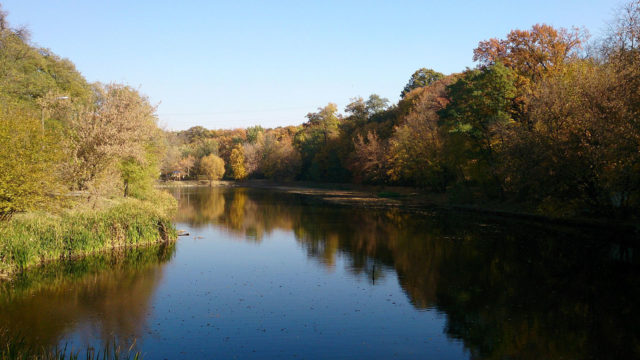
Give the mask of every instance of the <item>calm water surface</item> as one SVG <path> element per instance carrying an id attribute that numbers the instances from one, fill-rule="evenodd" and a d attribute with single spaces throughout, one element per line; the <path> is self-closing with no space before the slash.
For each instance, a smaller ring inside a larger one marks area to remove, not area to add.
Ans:
<path id="1" fill-rule="evenodd" d="M 66 343 L 74 347 L 98 346 L 110 338 L 133 345 L 149 359 L 208 358 L 343 358 L 531 359 L 640 358 L 640 269 L 635 242 L 617 235 L 577 229 L 555 229 L 517 222 L 450 213 L 411 214 L 396 210 L 367 210 L 323 205 L 309 197 L 255 189 L 186 188 L 173 190 L 180 203 L 176 226 L 191 233 L 174 244 L 131 250 L 123 254 L 105 254 L 69 264 L 60 263 L 32 271 L 18 280 L 0 287 L 0 326 L 14 335 L 21 334 L 26 344 L 49 346 Z"/>

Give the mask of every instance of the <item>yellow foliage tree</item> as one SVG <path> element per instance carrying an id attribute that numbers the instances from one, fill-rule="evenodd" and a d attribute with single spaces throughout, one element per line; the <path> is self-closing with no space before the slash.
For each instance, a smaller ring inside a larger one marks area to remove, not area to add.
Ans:
<path id="1" fill-rule="evenodd" d="M 211 186 L 211 181 L 221 179 L 225 172 L 225 165 L 223 159 L 213 154 L 211 154 L 202 158 L 200 164 L 201 169 L 205 175 L 209 180 Z"/>
<path id="2" fill-rule="evenodd" d="M 5 111 L 0 111 L 0 220 L 8 218 L 14 213 L 46 207 L 59 195 L 62 190 L 56 177 L 57 173 L 56 168 L 60 153 L 59 142 L 52 133 L 43 133 L 40 122 L 36 114 L 31 114 L 23 108 L 8 106 Z"/>
<path id="3" fill-rule="evenodd" d="M 246 170 L 244 164 L 245 156 L 244 158 L 243 148 L 240 146 L 236 146 L 232 151 L 230 157 L 230 162 L 232 173 L 232 177 L 236 180 L 240 180 L 244 179 L 247 175 Z"/>

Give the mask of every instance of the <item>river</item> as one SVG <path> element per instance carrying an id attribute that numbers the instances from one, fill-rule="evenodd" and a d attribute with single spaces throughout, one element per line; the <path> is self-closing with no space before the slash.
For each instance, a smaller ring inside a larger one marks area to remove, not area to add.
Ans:
<path id="1" fill-rule="evenodd" d="M 399 209 L 376 210 L 328 205 L 314 197 L 248 188 L 179 188 L 171 191 L 180 202 L 175 225 L 189 233 L 174 243 L 88 257 L 78 261 L 44 266 L 0 287 L 0 329 L 21 339 L 26 346 L 66 346 L 80 349 L 115 340 L 139 351 L 148 359 L 226 358 L 493 359 L 527 359 L 640 358 L 640 268 L 635 241 L 606 230 L 566 228 L 443 211 L 405 212 Z"/>

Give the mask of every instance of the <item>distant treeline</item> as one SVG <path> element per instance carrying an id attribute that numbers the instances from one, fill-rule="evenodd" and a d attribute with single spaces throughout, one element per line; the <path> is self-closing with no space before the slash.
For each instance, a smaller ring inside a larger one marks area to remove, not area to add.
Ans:
<path id="1" fill-rule="evenodd" d="M 337 106 L 331 103 L 307 115 L 308 121 L 300 125 L 265 130 L 259 126 L 246 129 L 210 130 L 199 127 L 167 134 L 170 145 L 162 166 L 164 177 L 194 178 L 205 172 L 199 159 L 211 154 L 223 158 L 226 168 L 225 177 L 232 179 L 259 178 L 420 186 L 431 191 L 448 193 L 452 200 L 462 202 L 480 200 L 516 202 L 544 212 L 573 215 L 611 213 L 625 217 L 640 209 L 640 1 L 635 0 L 620 8 L 605 37 L 598 42 L 587 42 L 587 34 L 579 29 L 556 29 L 547 25 L 534 25 L 530 30 L 512 30 L 505 38 L 482 41 L 472 53 L 478 67 L 447 75 L 425 68 L 415 71 L 401 93 L 401 99 L 396 105 L 374 94 L 367 99 L 355 98 L 339 115 Z"/>

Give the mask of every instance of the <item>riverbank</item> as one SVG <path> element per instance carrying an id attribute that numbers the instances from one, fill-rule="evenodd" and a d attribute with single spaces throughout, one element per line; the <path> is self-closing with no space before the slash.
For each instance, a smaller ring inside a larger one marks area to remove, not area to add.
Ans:
<path id="1" fill-rule="evenodd" d="M 30 267 L 61 259 L 70 259 L 113 249 L 144 245 L 174 240 L 177 235 L 175 228 L 171 222 L 171 214 L 176 207 L 176 200 L 165 192 L 159 192 L 150 200 L 141 200 L 130 198 L 104 199 L 99 206 L 79 205 L 56 213 L 34 212 L 16 215 L 10 220 L 0 224 L 0 279 L 6 279 Z"/>
<path id="2" fill-rule="evenodd" d="M 640 235 L 640 223 L 636 220 L 622 220 L 618 219 L 585 217 L 541 213 L 527 208 L 521 204 L 508 204 L 496 202 L 465 203 L 452 201 L 447 194 L 426 192 L 421 189 L 406 187 L 326 183 L 292 181 L 293 182 L 277 182 L 266 180 L 248 180 L 239 182 L 233 181 L 214 181 L 211 186 L 218 187 L 243 187 L 267 189 L 295 194 L 310 196 L 320 201 L 336 205 L 375 209 L 396 208 L 415 212 L 441 210 L 475 213 L 506 218 L 510 218 L 540 223 L 567 226 L 605 229 L 610 228 Z M 170 181 L 161 183 L 158 187 L 208 187 L 210 183 L 199 181 Z"/>

